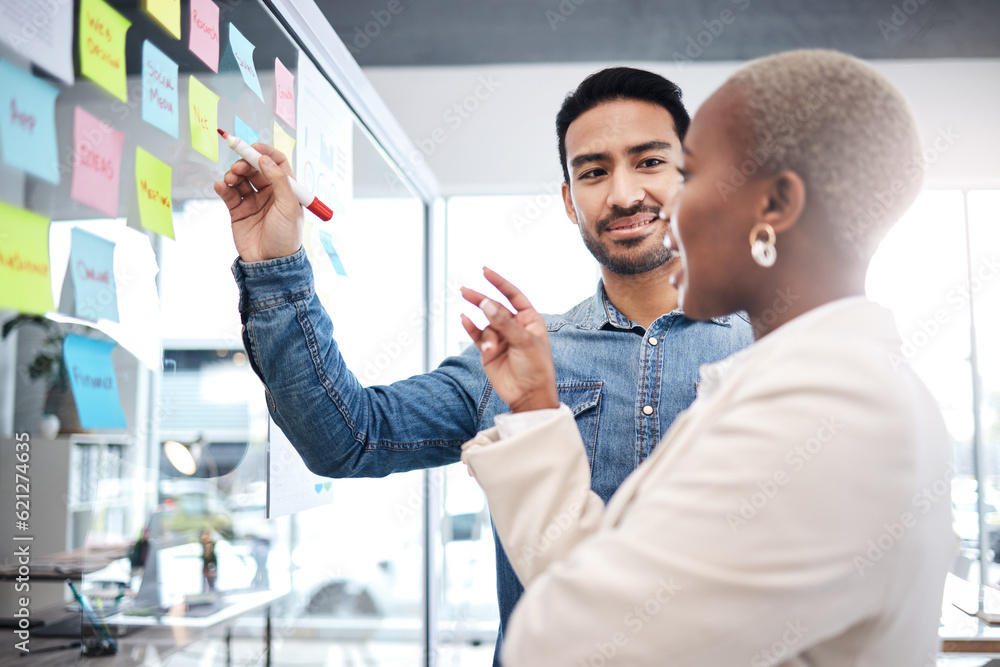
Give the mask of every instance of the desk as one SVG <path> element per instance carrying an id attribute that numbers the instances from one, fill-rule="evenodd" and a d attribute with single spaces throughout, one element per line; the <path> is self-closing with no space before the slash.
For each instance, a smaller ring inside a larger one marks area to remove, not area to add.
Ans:
<path id="1" fill-rule="evenodd" d="M 41 628 L 32 629 L 30 643 L 31 653 L 24 655 L 13 647 L 13 641 L 4 642 L 0 647 L 0 664 L 9 664 L 27 667 L 63 667 L 67 665 L 78 665 L 92 667 L 131 667 L 157 661 L 152 657 L 165 658 L 204 636 L 210 630 L 226 628 L 227 665 L 230 664 L 230 625 L 243 614 L 265 609 L 264 664 L 271 665 L 271 605 L 285 596 L 286 591 L 265 591 L 259 592 L 227 595 L 223 597 L 223 607 L 211 615 L 187 617 L 180 608 L 173 609 L 160 616 L 128 616 L 124 614 L 113 614 L 105 619 L 109 625 L 126 625 L 129 629 L 125 635 L 117 639 L 119 650 L 118 655 L 102 657 L 80 657 L 78 648 L 36 653 L 40 649 L 72 643 L 73 639 L 68 637 L 43 637 L 36 634 Z M 64 606 L 58 606 L 33 614 L 32 618 L 54 623 L 69 615 Z"/>
<path id="2" fill-rule="evenodd" d="M 1000 624 L 989 624 L 974 615 L 970 615 L 958 607 L 975 610 L 978 602 L 978 586 L 948 573 L 945 584 L 942 613 L 941 627 L 939 633 L 942 643 L 941 651 L 945 653 L 1000 654 Z"/>
<path id="3" fill-rule="evenodd" d="M 33 556 L 30 565 L 30 579 L 35 580 L 49 580 L 64 581 L 70 579 L 78 580 L 85 574 L 89 574 L 105 568 L 120 559 L 128 557 L 129 544 L 97 548 L 83 548 L 72 551 L 52 554 L 39 557 Z M 14 564 L 0 566 L 0 580 L 12 580 L 18 576 L 18 564 Z"/>

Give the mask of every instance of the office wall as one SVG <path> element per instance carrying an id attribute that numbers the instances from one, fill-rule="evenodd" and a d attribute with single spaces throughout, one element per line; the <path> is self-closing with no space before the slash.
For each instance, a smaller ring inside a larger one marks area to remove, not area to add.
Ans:
<path id="1" fill-rule="evenodd" d="M 438 177 L 443 195 L 537 193 L 558 187 L 561 177 L 557 159 L 554 118 L 564 96 L 587 75 L 612 63 L 449 67 L 368 68 L 364 71 L 418 148 L 408 156 L 412 163 L 427 162 Z M 1000 129 L 995 116 L 1000 104 L 1000 59 L 978 60 L 912 60 L 882 61 L 871 63 L 900 87 L 915 108 L 925 145 L 945 148 L 930 154 L 927 187 L 1000 188 Z M 660 73 L 680 84 L 691 112 L 736 69 L 740 63 L 693 63 L 680 68 L 672 63 L 629 63 Z"/>

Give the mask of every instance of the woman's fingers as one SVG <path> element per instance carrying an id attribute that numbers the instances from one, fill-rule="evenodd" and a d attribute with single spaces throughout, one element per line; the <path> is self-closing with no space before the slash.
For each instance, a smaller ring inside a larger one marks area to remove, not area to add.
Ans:
<path id="1" fill-rule="evenodd" d="M 530 302 L 518 288 L 495 271 L 484 266 L 484 274 L 488 281 L 496 287 L 508 300 L 517 312 L 524 310 L 534 310 Z"/>

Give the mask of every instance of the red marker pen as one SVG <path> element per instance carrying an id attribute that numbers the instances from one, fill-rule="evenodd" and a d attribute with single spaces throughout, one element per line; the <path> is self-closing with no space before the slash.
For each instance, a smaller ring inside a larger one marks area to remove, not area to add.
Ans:
<path id="1" fill-rule="evenodd" d="M 332 218 L 332 210 L 307 190 L 293 178 L 289 178 L 291 189 L 301 204 L 318 216 L 322 220 L 327 221 Z M 258 161 L 262 156 L 259 152 L 236 136 L 217 128 L 218 133 L 227 141 L 229 147 L 255 168 L 261 171 Z"/>

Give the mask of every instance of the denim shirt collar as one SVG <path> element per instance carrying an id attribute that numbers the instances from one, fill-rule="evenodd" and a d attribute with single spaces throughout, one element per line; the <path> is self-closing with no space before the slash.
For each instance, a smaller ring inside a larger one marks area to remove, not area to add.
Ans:
<path id="1" fill-rule="evenodd" d="M 637 327 L 641 329 L 641 325 L 631 321 L 617 309 L 608 297 L 602 280 L 600 278 L 596 292 L 590 303 L 590 307 L 581 311 L 577 311 L 580 317 L 576 318 L 576 323 L 587 328 L 601 329 L 610 327 L 625 330 L 631 330 Z M 710 321 L 718 325 L 731 326 L 731 314 L 719 317 L 713 317 Z M 677 308 L 669 313 L 669 315 L 677 315 L 686 318 L 681 309 Z"/>

